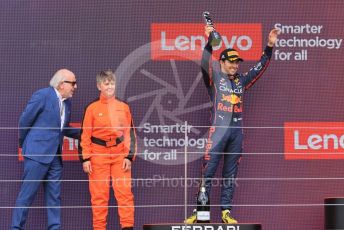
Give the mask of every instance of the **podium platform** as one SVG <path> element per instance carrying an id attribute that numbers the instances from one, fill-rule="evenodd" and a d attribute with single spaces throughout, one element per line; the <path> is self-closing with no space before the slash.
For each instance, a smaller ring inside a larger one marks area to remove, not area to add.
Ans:
<path id="1" fill-rule="evenodd" d="M 325 206 L 325 220 L 324 225 L 325 223 L 324 229 L 327 230 L 344 229 L 344 197 L 332 197 L 328 198 L 325 198 L 325 202 L 324 200 Z"/>
<path id="2" fill-rule="evenodd" d="M 214 223 L 204 224 L 194 224 L 188 225 L 177 223 L 170 223 L 168 224 L 146 224 L 143 226 L 143 230 L 261 230 L 261 224 L 255 224 L 257 223 L 249 224 L 236 224 L 232 225 L 230 224 Z"/>

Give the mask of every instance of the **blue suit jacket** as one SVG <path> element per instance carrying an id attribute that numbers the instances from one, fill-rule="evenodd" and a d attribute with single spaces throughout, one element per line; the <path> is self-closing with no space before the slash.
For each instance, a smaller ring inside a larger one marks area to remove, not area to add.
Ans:
<path id="1" fill-rule="evenodd" d="M 47 88 L 44 88 L 37 91 L 33 94 L 19 120 L 19 146 L 22 147 L 22 152 L 23 156 L 42 163 L 50 163 L 53 159 L 56 153 L 59 152 L 62 145 L 64 136 L 75 138 L 79 138 L 80 130 L 77 128 L 73 129 L 69 128 L 70 117 L 71 113 L 71 104 L 69 99 L 65 100 L 65 118 L 64 127 L 61 131 L 61 122 L 59 104 L 58 98 L 55 91 L 51 86 Z"/>

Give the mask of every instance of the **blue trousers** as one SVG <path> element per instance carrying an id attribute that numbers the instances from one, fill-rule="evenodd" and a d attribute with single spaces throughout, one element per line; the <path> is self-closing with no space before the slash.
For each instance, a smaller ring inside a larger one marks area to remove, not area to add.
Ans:
<path id="1" fill-rule="evenodd" d="M 11 229 L 24 229 L 25 222 L 26 222 L 29 209 L 33 202 L 41 184 L 44 186 L 44 191 L 45 205 L 47 206 L 48 230 L 56 230 L 61 229 L 61 213 L 60 209 L 61 201 L 60 197 L 62 172 L 62 164 L 61 157 L 56 156 L 50 164 L 43 164 L 25 157 L 24 158 L 24 169 L 23 182 L 20 189 L 13 212 Z"/>
<path id="2" fill-rule="evenodd" d="M 237 174 L 239 161 L 242 155 L 242 150 L 243 132 L 241 127 L 224 128 L 222 127 L 210 127 L 209 134 L 207 146 L 203 164 L 203 175 L 205 179 L 205 184 L 208 194 L 210 194 L 211 188 L 213 181 L 212 179 L 214 176 L 222 158 L 224 159 L 222 174 L 222 178 L 221 189 L 221 198 L 220 202 L 222 211 L 223 210 L 227 209 L 231 210 L 232 206 L 233 195 L 235 187 L 235 181 Z"/>

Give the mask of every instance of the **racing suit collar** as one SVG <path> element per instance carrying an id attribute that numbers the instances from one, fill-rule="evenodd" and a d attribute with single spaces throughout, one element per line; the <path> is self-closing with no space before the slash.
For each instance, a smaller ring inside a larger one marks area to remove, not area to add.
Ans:
<path id="1" fill-rule="evenodd" d="M 229 80 L 233 80 L 237 78 L 239 75 L 238 73 L 235 73 L 235 75 L 230 75 L 223 72 L 221 72 L 222 77 L 228 78 Z"/>
<path id="2" fill-rule="evenodd" d="M 235 79 L 235 75 L 227 75 L 230 80 L 234 80 Z"/>
<path id="3" fill-rule="evenodd" d="M 107 104 L 115 101 L 115 96 L 110 98 L 108 98 L 104 96 L 101 94 L 100 95 L 100 99 L 101 103 Z"/>

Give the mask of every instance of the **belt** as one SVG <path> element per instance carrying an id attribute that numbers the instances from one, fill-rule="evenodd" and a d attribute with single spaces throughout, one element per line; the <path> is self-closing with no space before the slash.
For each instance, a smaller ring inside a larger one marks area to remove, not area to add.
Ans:
<path id="1" fill-rule="evenodd" d="M 91 136 L 91 140 L 93 144 L 94 143 L 102 146 L 109 147 L 111 147 L 119 145 L 122 141 L 123 143 L 124 137 L 122 136 L 115 139 L 109 140 L 111 141 L 107 141 L 94 137 L 95 136 Z"/>

